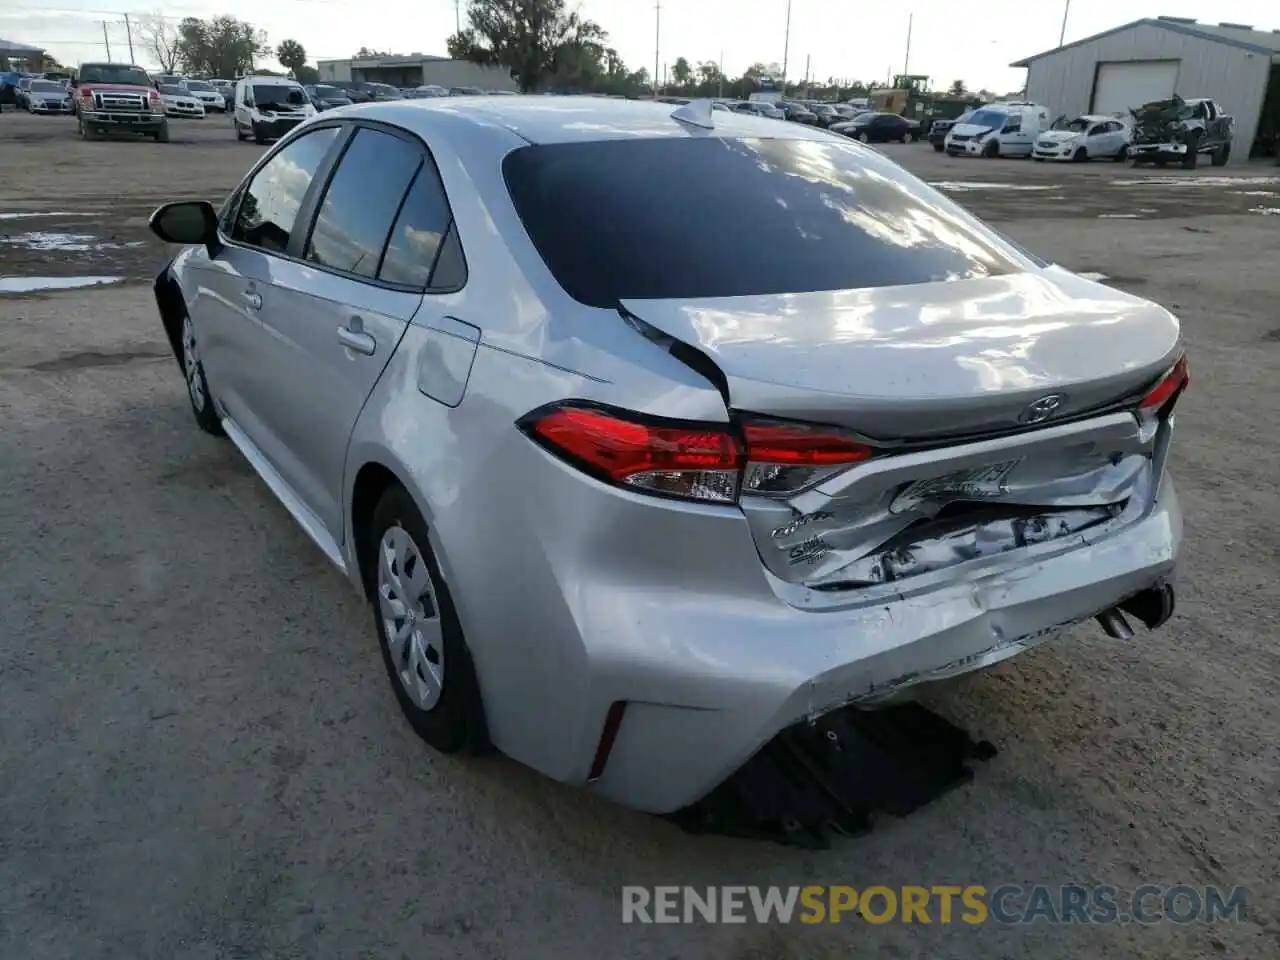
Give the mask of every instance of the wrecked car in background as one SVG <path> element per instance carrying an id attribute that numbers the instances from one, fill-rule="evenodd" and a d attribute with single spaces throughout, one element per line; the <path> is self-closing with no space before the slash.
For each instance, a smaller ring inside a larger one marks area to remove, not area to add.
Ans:
<path id="1" fill-rule="evenodd" d="M 1160 167 L 1170 162 L 1179 162 L 1184 169 L 1195 169 L 1200 154 L 1210 154 L 1214 167 L 1226 164 L 1230 158 L 1233 120 L 1214 100 L 1206 98 L 1185 100 L 1175 95 L 1172 99 L 1151 102 L 1131 112 L 1133 116 L 1133 139 L 1128 153 L 1135 167 L 1149 161 Z"/>

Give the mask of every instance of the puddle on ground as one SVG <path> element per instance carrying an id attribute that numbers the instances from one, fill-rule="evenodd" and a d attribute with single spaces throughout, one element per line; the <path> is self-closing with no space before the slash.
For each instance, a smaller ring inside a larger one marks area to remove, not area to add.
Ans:
<path id="1" fill-rule="evenodd" d="M 1058 185 L 1040 185 L 977 181 L 973 182 L 949 181 L 929 182 L 935 188 L 956 192 L 983 191 L 987 190 L 1000 191 L 1047 191 L 1058 189 Z"/>
<path id="2" fill-rule="evenodd" d="M 1112 186 L 1144 186 L 1148 185 L 1169 186 L 1191 186 L 1224 187 L 1255 185 L 1280 184 L 1280 177 L 1273 176 L 1235 177 L 1189 175 L 1181 177 L 1171 176 L 1158 176 L 1113 180 Z"/>
<path id="3" fill-rule="evenodd" d="M 11 293 L 26 293 L 47 290 L 57 290 L 72 289 L 111 284 L 121 282 L 124 278 L 116 276 L 100 276 L 96 277 L 0 277 L 0 294 Z"/>
<path id="4" fill-rule="evenodd" d="M 1260 206 L 1249 209 L 1251 213 L 1266 215 L 1280 215 L 1280 207 L 1264 207 Z"/>
<path id="5" fill-rule="evenodd" d="M 0 212 L 0 220 L 7 220 L 40 217 L 82 217 L 95 216 L 91 213 L 64 211 L 51 211 L 49 212 Z"/>
<path id="6" fill-rule="evenodd" d="M 52 232 L 29 232 L 8 236 L 0 236 L 0 243 L 30 250 L 44 251 L 84 252 L 101 250 L 134 248 L 144 246 L 145 242 L 137 241 L 122 243 L 102 241 L 93 235 Z"/>

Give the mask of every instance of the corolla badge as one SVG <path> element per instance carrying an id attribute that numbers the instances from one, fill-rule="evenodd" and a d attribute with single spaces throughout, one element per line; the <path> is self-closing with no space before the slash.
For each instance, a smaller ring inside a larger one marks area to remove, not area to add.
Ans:
<path id="1" fill-rule="evenodd" d="M 1048 395 L 1038 399 L 1027 406 L 1019 416 L 1018 421 L 1025 424 L 1033 424 L 1042 422 L 1053 416 L 1062 406 L 1064 399 L 1063 395 Z"/>

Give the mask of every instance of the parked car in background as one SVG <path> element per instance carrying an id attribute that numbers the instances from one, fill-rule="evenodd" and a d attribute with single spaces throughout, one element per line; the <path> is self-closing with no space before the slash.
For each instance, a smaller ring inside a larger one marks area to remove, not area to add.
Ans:
<path id="1" fill-rule="evenodd" d="M 388 84 L 376 82 L 366 82 L 365 89 L 373 101 L 380 102 L 397 101 L 405 98 L 399 89 Z"/>
<path id="2" fill-rule="evenodd" d="M 944 141 L 944 149 L 951 156 L 1010 157 L 1026 157 L 1031 155 L 1037 136 L 1050 125 L 1049 111 L 1041 105 L 1020 101 L 989 104 L 977 109 L 962 123 L 956 123 L 948 132 Z"/>
<path id="3" fill-rule="evenodd" d="M 1230 158 L 1232 137 L 1234 132 L 1233 119 L 1213 100 L 1206 98 L 1184 99 L 1175 95 L 1172 99 L 1151 102 L 1132 112 L 1134 131 L 1129 154 L 1135 166 L 1148 162 L 1161 166 L 1172 161 L 1187 169 L 1195 169 L 1200 154 L 1209 154 L 1214 166 L 1225 165 Z"/>
<path id="4" fill-rule="evenodd" d="M 476 87 L 468 86 L 452 86 L 448 91 L 450 96 L 477 96 L 484 95 L 484 91 Z"/>
<path id="5" fill-rule="evenodd" d="M 730 108 L 735 112 L 752 114 L 771 119 L 787 119 L 786 114 L 775 105 L 767 102 L 758 100 L 756 101 L 739 101 L 732 104 Z"/>
<path id="6" fill-rule="evenodd" d="M 17 107 L 17 97 L 16 93 L 19 82 L 23 77 L 22 73 L 15 71 L 0 71 L 0 112 L 5 106 Z"/>
<path id="7" fill-rule="evenodd" d="M 158 74 L 154 76 L 154 80 L 158 87 L 162 85 L 175 86 L 185 90 L 188 83 L 188 79 L 182 76 L 173 74 Z"/>
<path id="8" fill-rule="evenodd" d="M 226 108 L 225 96 L 211 81 L 188 79 L 185 83 L 185 91 L 192 97 L 198 100 L 206 111 L 225 112 Z"/>
<path id="9" fill-rule="evenodd" d="M 70 114 L 72 110 L 72 99 L 70 89 L 61 82 L 47 79 L 34 79 L 26 91 L 27 109 L 34 114 Z"/>
<path id="10" fill-rule="evenodd" d="M 1127 636 L 1126 613 L 1155 630 L 1170 617 L 1183 526 L 1169 463 L 1176 405 L 1190 381 L 1177 318 L 1159 305 L 1044 263 L 878 152 L 817 129 L 723 112 L 679 107 L 669 119 L 651 103 L 577 97 L 562 112 L 533 97 L 488 98 L 460 111 L 430 100 L 393 112 L 357 107 L 308 123 L 259 159 L 219 212 L 205 200 L 167 204 L 150 218 L 160 240 L 186 245 L 155 280 L 155 301 L 199 429 L 228 437 L 323 554 L 367 601 L 385 672 L 408 727 L 442 753 L 492 748 L 551 777 L 651 813 L 673 813 L 700 799 L 786 730 L 811 728 L 829 714 L 919 694 L 928 684 L 992 666 L 1095 618 L 1113 636 Z M 878 778 L 854 758 L 876 755 L 853 749 L 839 779 Z M 1115 655 L 1114 684 L 1143 646 Z"/>
<path id="11" fill-rule="evenodd" d="M 325 81 L 325 83 L 340 90 L 354 103 L 363 103 L 372 102 L 373 94 L 366 89 L 367 84 L 359 81 L 338 81 Z"/>
<path id="12" fill-rule="evenodd" d="M 1069 121 L 1062 116 L 1046 130 L 1041 132 L 1036 139 L 1032 154 L 1035 161 L 1064 161 L 1083 162 L 1096 159 L 1104 159 L 1121 162 L 1127 159 L 1131 133 L 1130 125 L 1113 116 L 1097 115 L 1083 115 Z"/>
<path id="13" fill-rule="evenodd" d="M 141 67 L 131 64 L 97 62 L 81 64 L 73 81 L 75 109 L 80 136 L 85 139 L 92 139 L 103 133 L 119 133 L 140 134 L 152 137 L 158 142 L 168 142 L 170 138 L 164 101 L 149 74 Z"/>
<path id="14" fill-rule="evenodd" d="M 36 78 L 28 75 L 24 75 L 18 81 L 16 88 L 16 103 L 19 108 L 25 110 L 29 109 L 29 92 L 32 84 Z"/>
<path id="15" fill-rule="evenodd" d="M 817 116 L 805 106 L 796 102 L 779 100 L 773 105 L 783 112 L 787 120 L 807 125 L 817 125 Z"/>
<path id="16" fill-rule="evenodd" d="M 294 80 L 275 76 L 248 76 L 237 80 L 233 118 L 233 126 L 238 140 L 253 139 L 255 143 L 262 144 L 280 137 L 307 119 L 316 115 L 317 111 L 302 86 Z"/>
<path id="17" fill-rule="evenodd" d="M 445 87 L 433 84 L 428 84 L 413 88 L 410 92 L 410 96 L 415 99 L 421 99 L 449 97 L 449 90 Z"/>
<path id="18" fill-rule="evenodd" d="M 839 112 L 833 104 L 809 104 L 808 109 L 817 117 L 817 125 L 828 129 L 832 124 L 849 119 Z"/>
<path id="19" fill-rule="evenodd" d="M 946 136 L 955 124 L 965 122 L 974 111 L 969 109 L 954 119 L 937 118 L 933 120 L 928 129 L 927 138 L 936 152 L 942 152 L 945 148 Z"/>
<path id="20" fill-rule="evenodd" d="M 172 117 L 194 119 L 203 119 L 205 115 L 205 110 L 202 102 L 189 92 L 186 88 L 171 84 L 160 84 L 159 90 L 164 106 L 166 116 Z"/>
<path id="21" fill-rule="evenodd" d="M 343 106 L 351 105 L 353 101 L 340 88 L 327 84 L 316 84 L 303 86 L 312 103 L 319 112 Z"/>
<path id="22" fill-rule="evenodd" d="M 834 125 L 831 130 L 862 142 L 894 142 L 911 143 L 920 138 L 920 123 L 892 113 L 867 112 L 859 115 L 856 119 Z"/>

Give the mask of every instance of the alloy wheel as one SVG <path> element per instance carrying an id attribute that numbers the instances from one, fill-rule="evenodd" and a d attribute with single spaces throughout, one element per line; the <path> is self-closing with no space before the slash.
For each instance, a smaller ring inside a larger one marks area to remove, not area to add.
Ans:
<path id="1" fill-rule="evenodd" d="M 182 336 L 184 372 L 191 403 L 198 414 L 204 411 L 207 400 L 198 354 L 198 350 L 191 319 L 188 315 L 184 320 Z"/>
<path id="2" fill-rule="evenodd" d="M 431 711 L 440 700 L 444 679 L 444 632 L 438 604 L 428 565 L 421 550 L 403 526 L 395 525 L 386 530 L 379 544 L 377 576 L 377 598 L 384 636 L 398 680 L 411 701 L 422 711 Z"/>

